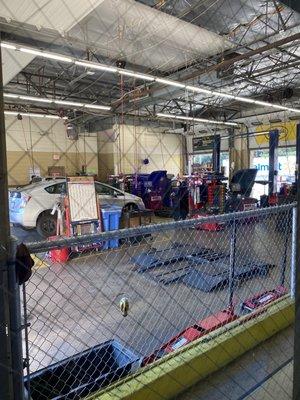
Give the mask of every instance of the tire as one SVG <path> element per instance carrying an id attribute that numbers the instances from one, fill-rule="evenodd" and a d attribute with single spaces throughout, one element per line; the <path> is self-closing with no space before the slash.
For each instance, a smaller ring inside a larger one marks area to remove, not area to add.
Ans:
<path id="1" fill-rule="evenodd" d="M 39 235 L 43 237 L 44 238 L 46 238 L 57 235 L 56 234 L 57 217 L 56 214 L 52 215 L 50 211 L 44 211 L 39 217 L 37 221 L 37 224 L 36 229 Z"/>
<path id="2" fill-rule="evenodd" d="M 137 205 L 133 203 L 129 203 L 124 206 L 122 211 L 125 212 L 127 212 L 138 211 L 139 209 Z"/>

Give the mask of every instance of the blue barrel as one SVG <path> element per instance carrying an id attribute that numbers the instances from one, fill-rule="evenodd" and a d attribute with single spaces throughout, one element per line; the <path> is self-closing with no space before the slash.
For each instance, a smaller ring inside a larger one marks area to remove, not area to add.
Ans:
<path id="1" fill-rule="evenodd" d="M 110 206 L 108 207 L 104 207 L 101 209 L 104 228 L 104 231 L 110 231 L 119 229 L 120 220 L 122 213 L 122 208 L 117 206 Z M 117 248 L 119 245 L 119 240 L 117 239 L 112 239 L 103 243 L 103 249 L 113 248 Z"/>

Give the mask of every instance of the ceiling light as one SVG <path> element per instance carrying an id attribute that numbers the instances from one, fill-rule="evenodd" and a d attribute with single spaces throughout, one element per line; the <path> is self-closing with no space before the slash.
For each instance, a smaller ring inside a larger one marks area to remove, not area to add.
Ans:
<path id="1" fill-rule="evenodd" d="M 155 80 L 155 78 L 151 76 L 144 74 L 137 73 L 130 71 L 122 70 L 118 70 L 119 74 L 128 76 L 137 78 L 142 80 L 153 81 Z"/>
<path id="2" fill-rule="evenodd" d="M 46 58 L 70 63 L 74 61 L 71 58 L 59 55 L 52 53 L 36 50 L 35 49 L 20 47 L 22 48 L 19 48 L 20 51 L 42 57 Z"/>
<path id="3" fill-rule="evenodd" d="M 4 111 L 5 116 L 6 115 L 17 116 L 19 115 L 27 117 L 47 118 L 50 119 L 67 119 L 67 117 L 62 117 L 62 118 L 56 115 L 45 114 L 31 113 L 20 112 L 12 111 Z"/>
<path id="4" fill-rule="evenodd" d="M 50 103 L 53 101 L 45 98 L 44 98 L 28 96 L 19 96 L 18 95 L 19 99 L 31 101 L 35 101 L 39 102 Z"/>
<path id="5" fill-rule="evenodd" d="M 20 96 L 16 94 L 4 93 L 3 96 L 9 98 L 17 98 Z"/>
<path id="6" fill-rule="evenodd" d="M 75 64 L 81 66 L 88 68 L 96 69 L 101 70 L 102 70 L 110 72 L 116 72 L 118 71 L 117 68 L 112 67 L 101 64 L 89 62 L 81 61 L 75 61 Z"/>
<path id="7" fill-rule="evenodd" d="M 53 102 L 56 104 L 64 105 L 69 106 L 79 107 L 83 107 L 84 105 L 83 103 L 79 103 L 70 101 L 54 100 Z"/>
<path id="8" fill-rule="evenodd" d="M 13 45 L 8 43 L 1 42 L 1 47 L 3 48 L 12 49 L 10 50 L 15 50 L 17 49 L 16 46 Z"/>
<path id="9" fill-rule="evenodd" d="M 156 116 L 164 118 L 171 118 L 176 119 L 176 116 L 171 114 L 157 113 Z"/>
<path id="10" fill-rule="evenodd" d="M 108 111 L 112 109 L 110 108 L 112 107 L 108 106 L 93 104 L 84 104 L 84 107 L 87 108 L 93 109 L 106 110 Z"/>
<path id="11" fill-rule="evenodd" d="M 82 107 L 109 111 L 112 108 L 109 106 L 92 103 L 91 104 L 87 103 L 83 103 L 70 101 L 58 100 L 50 98 L 44 98 L 31 96 L 21 95 L 10 93 L 4 93 L 4 97 L 8 97 L 20 99 L 30 101 L 42 102 L 47 103 L 53 103 L 61 105 L 71 106 L 78 107 Z"/>
<path id="12" fill-rule="evenodd" d="M 176 81 L 169 80 L 160 78 L 155 78 L 155 81 L 166 85 L 178 87 L 183 88 L 185 87 L 185 84 L 180 83 Z"/>
<path id="13" fill-rule="evenodd" d="M 67 117 L 61 117 L 56 115 L 52 115 L 48 114 L 49 115 L 45 115 L 45 118 L 50 119 L 63 119 L 65 120 L 69 118 Z"/>
<path id="14" fill-rule="evenodd" d="M 236 97 L 230 94 L 224 93 L 223 92 L 211 91 L 211 94 L 218 97 L 221 97 L 233 99 Z"/>
<path id="15" fill-rule="evenodd" d="M 114 73 L 118 73 L 139 78 L 144 80 L 153 81 L 167 85 L 185 89 L 196 92 L 210 94 L 214 96 L 234 99 L 241 102 L 260 105 L 277 109 L 300 113 L 300 109 L 296 109 L 266 102 L 256 100 L 249 98 L 237 96 L 221 92 L 204 89 L 192 85 L 187 86 L 183 83 L 172 80 L 136 73 L 134 71 L 120 70 L 117 68 L 98 63 L 81 60 L 75 60 L 66 56 L 37 49 L 24 47 L 19 44 L 15 45 L 11 43 L 3 42 L 2 41 L 1 46 L 8 49 L 15 50 L 50 59 L 72 63 L 88 68 L 106 71 Z"/>
<path id="16" fill-rule="evenodd" d="M 19 114 L 16 112 L 8 111 L 4 111 L 5 116 L 6 115 L 11 115 L 16 116 Z"/>
<path id="17" fill-rule="evenodd" d="M 234 97 L 234 99 L 239 101 L 253 104 L 255 103 L 255 100 L 248 98 L 237 96 Z"/>
<path id="18" fill-rule="evenodd" d="M 221 121 L 212 120 L 206 119 L 196 118 L 184 116 L 180 116 L 172 114 L 157 113 L 156 116 L 164 118 L 167 118 L 179 120 L 187 120 L 193 122 L 198 122 L 216 124 L 221 125 L 234 126 L 238 126 L 238 123 Z"/>
<path id="19" fill-rule="evenodd" d="M 186 89 L 192 91 L 200 93 L 212 94 L 212 91 L 207 89 L 202 88 L 193 86 L 186 86 Z"/>

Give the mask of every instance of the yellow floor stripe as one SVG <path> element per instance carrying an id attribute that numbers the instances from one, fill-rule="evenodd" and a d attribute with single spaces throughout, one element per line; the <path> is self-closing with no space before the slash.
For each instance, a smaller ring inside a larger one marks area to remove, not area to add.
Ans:
<path id="1" fill-rule="evenodd" d="M 32 268 L 36 269 L 41 268 L 47 268 L 45 267 L 49 268 L 49 264 L 44 260 L 38 257 L 34 254 L 31 254 L 31 256 L 34 262 L 34 267 Z"/>

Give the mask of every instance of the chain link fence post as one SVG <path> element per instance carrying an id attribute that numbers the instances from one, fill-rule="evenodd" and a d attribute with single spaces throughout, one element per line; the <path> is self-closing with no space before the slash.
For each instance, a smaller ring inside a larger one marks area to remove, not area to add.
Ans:
<path id="1" fill-rule="evenodd" d="M 295 299 L 295 284 L 296 264 L 296 243 L 297 223 L 297 207 L 295 206 L 292 211 L 292 236 L 291 241 L 292 239 L 291 248 L 291 297 Z"/>
<path id="2" fill-rule="evenodd" d="M 300 219 L 300 181 L 299 177 L 300 157 L 300 151 L 299 147 L 300 141 L 300 124 L 297 124 L 296 135 L 296 143 L 298 144 L 296 148 L 296 172 L 297 180 L 296 178 L 297 201 L 297 209 L 296 218 L 297 218 L 295 242 L 296 246 L 296 254 L 295 277 L 295 320 L 294 343 L 294 364 L 293 387 L 293 400 L 300 400 L 300 334 L 300 273 L 299 269 L 300 261 L 300 225 L 298 222 Z"/>
<path id="3" fill-rule="evenodd" d="M 2 67 L 1 50 L 0 53 L 0 205 L 0 219 L 1 223 L 0 236 L 0 327 L 0 400 L 24 400 L 23 379 L 22 336 L 21 332 L 20 305 L 19 289 L 16 276 L 14 259 L 15 255 L 15 243 L 10 236 L 8 200 L 7 165 L 6 148 L 6 138 L 4 113 L 3 90 Z"/>
<path id="4" fill-rule="evenodd" d="M 235 279 L 235 269 L 236 251 L 237 227 L 235 218 L 233 216 L 233 220 L 231 223 L 230 244 L 230 255 L 229 276 L 229 308 L 233 310 L 234 305 L 233 302 L 234 293 Z"/>

